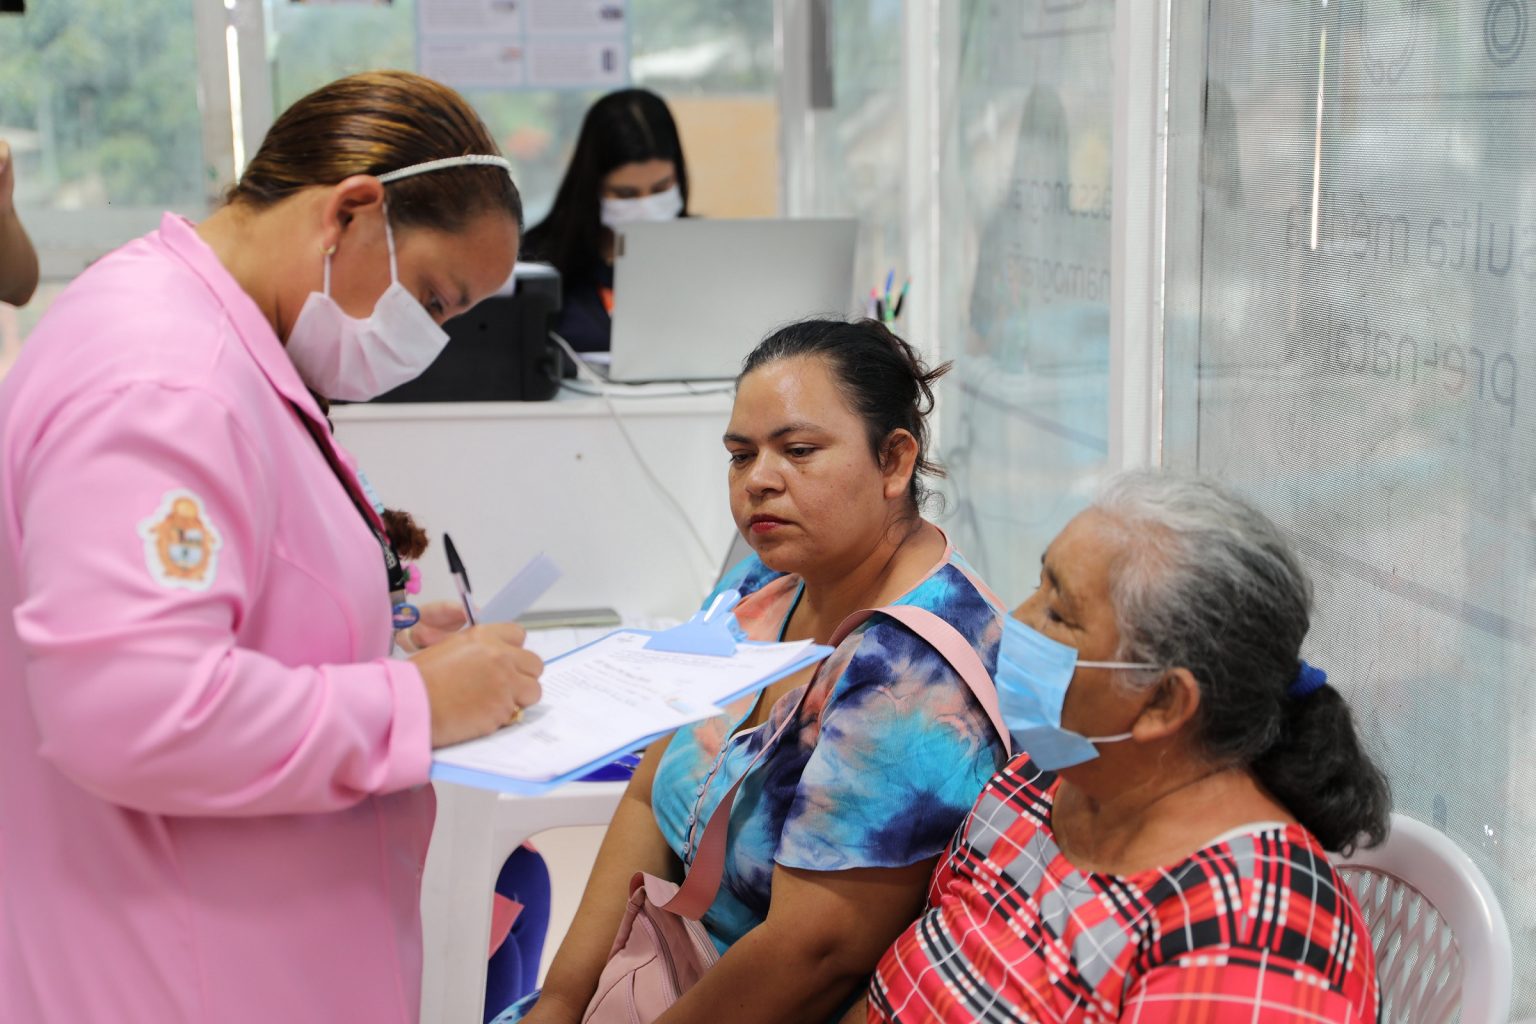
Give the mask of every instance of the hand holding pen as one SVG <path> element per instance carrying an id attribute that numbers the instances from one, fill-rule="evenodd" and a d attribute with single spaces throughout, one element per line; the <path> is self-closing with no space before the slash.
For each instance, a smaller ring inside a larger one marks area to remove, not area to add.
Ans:
<path id="1" fill-rule="evenodd" d="M 435 748 L 482 737 L 521 720 L 523 708 L 537 703 L 541 694 L 539 680 L 543 667 L 542 659 L 522 646 L 525 636 L 523 628 L 515 623 L 494 623 L 463 630 L 409 658 L 419 672 L 425 687 L 430 714 L 430 743 Z"/>
<path id="2" fill-rule="evenodd" d="M 495 623 L 477 627 L 467 572 L 450 538 L 444 535 L 444 546 L 469 627 L 411 657 L 426 686 L 431 715 L 431 743 L 434 748 L 483 736 L 520 720 L 523 708 L 537 702 L 540 695 L 538 679 L 543 667 L 542 659 L 522 646 L 525 636 L 523 628 L 513 623 Z"/>

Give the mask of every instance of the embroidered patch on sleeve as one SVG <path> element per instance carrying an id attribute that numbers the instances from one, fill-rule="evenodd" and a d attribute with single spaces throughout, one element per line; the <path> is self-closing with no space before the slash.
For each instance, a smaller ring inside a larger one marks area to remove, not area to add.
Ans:
<path id="1" fill-rule="evenodd" d="M 138 531 L 143 540 L 147 567 L 152 578 L 165 587 L 199 591 L 208 589 L 216 576 L 218 552 L 222 542 L 219 534 L 204 512 L 202 499 L 190 491 L 178 489 L 166 492 L 158 508 L 150 517 L 139 524 Z"/>

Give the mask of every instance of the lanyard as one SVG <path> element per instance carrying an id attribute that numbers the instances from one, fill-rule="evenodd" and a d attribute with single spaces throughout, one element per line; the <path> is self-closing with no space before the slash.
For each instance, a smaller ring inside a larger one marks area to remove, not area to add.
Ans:
<path id="1" fill-rule="evenodd" d="M 333 448 L 321 433 L 317 424 L 294 403 L 290 403 L 296 414 L 319 448 L 323 456 L 382 550 L 392 605 L 403 604 L 408 578 L 406 570 L 389 538 L 375 524 L 364 498 L 354 488 L 349 475 L 341 465 Z"/>

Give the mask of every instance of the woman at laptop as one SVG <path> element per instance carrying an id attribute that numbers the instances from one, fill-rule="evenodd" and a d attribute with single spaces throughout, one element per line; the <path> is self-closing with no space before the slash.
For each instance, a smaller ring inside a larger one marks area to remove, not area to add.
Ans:
<path id="1" fill-rule="evenodd" d="M 586 113 L 571 161 L 548 216 L 526 234 L 524 258 L 552 263 L 562 275 L 563 308 L 554 327 L 579 352 L 608 350 L 613 302 L 614 229 L 633 222 L 669 220 L 687 215 L 688 176 L 674 119 L 662 98 L 645 89 L 625 89 L 600 98 Z"/>
<path id="2" fill-rule="evenodd" d="M 745 778 L 732 806 L 723 885 L 702 921 L 722 957 L 662 1018 L 666 1022 L 832 1020 L 861 992 L 881 953 L 919 911 L 933 866 L 983 784 L 1003 759 L 1003 743 L 981 702 L 929 642 L 893 617 L 877 614 L 848 633 L 828 660 L 665 740 L 648 750 L 609 829 L 574 923 L 554 961 L 543 992 L 499 1018 L 530 1022 L 575 1024 L 592 998 L 624 910 L 631 877 L 637 870 L 681 881 L 705 823 L 735 781 Z M 953 627 L 993 672 L 1005 611 L 936 526 L 923 518 L 924 478 L 939 472 L 926 451 L 933 386 L 947 367 L 927 368 L 908 345 L 875 321 L 814 320 L 783 327 L 748 355 L 725 439 L 732 515 L 755 551 L 719 585 L 743 593 L 737 620 L 752 639 L 832 641 L 843 619 L 861 610 L 901 603 L 932 612 Z M 759 764 L 753 761 L 782 724 L 787 730 Z"/>

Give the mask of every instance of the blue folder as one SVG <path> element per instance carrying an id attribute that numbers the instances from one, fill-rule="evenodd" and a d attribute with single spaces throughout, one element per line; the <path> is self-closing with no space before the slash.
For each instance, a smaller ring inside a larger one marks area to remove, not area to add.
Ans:
<path id="1" fill-rule="evenodd" d="M 649 636 L 646 649 L 724 657 L 734 655 L 738 645 L 769 646 L 744 639 L 730 610 L 739 598 L 735 591 L 727 591 L 707 610 L 697 613 L 685 623 L 664 631 L 625 629 L 615 631 Z M 663 730 L 611 751 L 569 772 L 548 780 L 528 781 L 454 765 L 432 763 L 430 779 L 518 795 L 539 795 L 581 778 L 621 756 L 638 751 L 676 730 Z M 832 653 L 833 648 L 823 645 L 810 645 L 801 658 L 735 693 L 729 695 L 720 703 L 727 703 L 763 689 L 779 680 L 820 662 Z M 552 659 L 556 661 L 603 641 L 604 637 Z"/>

